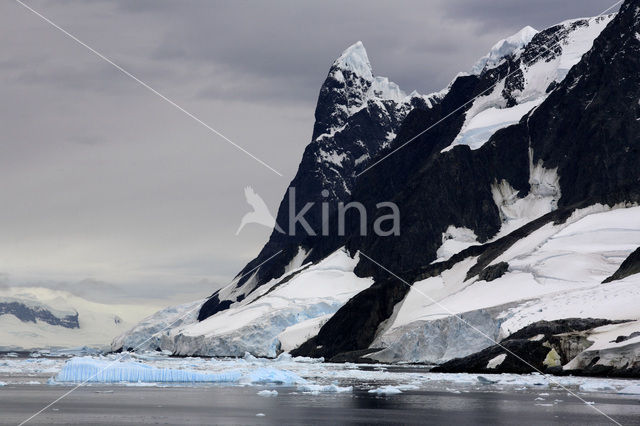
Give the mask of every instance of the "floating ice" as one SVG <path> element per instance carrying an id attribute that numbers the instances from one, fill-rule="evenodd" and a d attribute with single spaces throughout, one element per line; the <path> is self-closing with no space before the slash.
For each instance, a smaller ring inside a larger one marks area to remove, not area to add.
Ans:
<path id="1" fill-rule="evenodd" d="M 609 382 L 603 381 L 593 380 L 580 385 L 580 390 L 584 392 L 610 391 L 615 390 L 615 389 Z"/>
<path id="2" fill-rule="evenodd" d="M 257 395 L 265 397 L 270 397 L 279 395 L 277 394 L 279 393 L 275 390 L 263 390 L 258 392 L 257 391 Z"/>
<path id="3" fill-rule="evenodd" d="M 55 382 L 65 382 L 128 383 L 242 383 L 246 384 L 257 383 L 297 384 L 307 382 L 297 375 L 288 371 L 270 368 L 260 368 L 246 372 L 239 370 L 232 370 L 215 373 L 208 373 L 185 369 L 160 368 L 138 362 L 124 361 L 111 361 L 86 357 L 70 359 L 55 378 Z"/>
<path id="4" fill-rule="evenodd" d="M 402 390 L 401 390 L 397 387 L 392 386 L 388 385 L 389 386 L 384 386 L 374 389 L 369 390 L 368 392 L 371 393 L 383 395 L 389 395 L 398 394 L 402 393 Z"/>
<path id="5" fill-rule="evenodd" d="M 308 393 L 313 395 L 317 395 L 321 393 L 346 393 L 354 391 L 352 386 L 341 387 L 334 384 L 328 385 L 324 385 L 306 384 L 308 385 L 299 386 L 298 390 L 304 393 Z"/>
<path id="6" fill-rule="evenodd" d="M 240 379 L 240 383 L 266 383 L 289 384 L 302 384 L 307 382 L 296 374 L 289 371 L 271 368 L 259 368 L 246 374 Z"/>
<path id="7" fill-rule="evenodd" d="M 70 359 L 54 379 L 58 382 L 93 382 L 104 383 L 137 382 L 151 383 L 158 382 L 175 382 L 179 383 L 204 382 L 238 382 L 242 377 L 242 373 L 238 371 L 212 374 L 208 373 L 202 373 L 190 370 L 183 370 L 154 367 L 143 363 L 99 360 L 88 357 Z"/>
<path id="8" fill-rule="evenodd" d="M 640 386 L 639 384 L 635 384 L 626 387 L 617 392 L 620 394 L 627 394 L 640 395 Z"/>

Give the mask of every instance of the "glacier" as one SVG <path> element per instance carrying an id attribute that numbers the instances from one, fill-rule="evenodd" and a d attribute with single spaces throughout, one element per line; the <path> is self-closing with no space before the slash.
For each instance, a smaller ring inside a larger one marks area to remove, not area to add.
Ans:
<path id="1" fill-rule="evenodd" d="M 304 265 L 292 268 L 304 262 L 300 258 L 286 275 L 264 285 L 244 300 L 233 305 L 231 309 L 217 313 L 201 322 L 197 322 L 197 309 L 203 301 L 167 309 L 154 315 L 113 341 L 111 349 L 132 348 L 147 350 L 162 349 L 181 355 L 243 356 L 246 351 L 256 356 L 275 357 L 285 349 L 289 350 L 297 346 L 316 332 L 324 322 L 355 294 L 370 286 L 374 280 L 370 278 L 359 278 L 352 272 L 360 257 L 350 257 L 344 249 L 340 249 L 314 266 Z"/>

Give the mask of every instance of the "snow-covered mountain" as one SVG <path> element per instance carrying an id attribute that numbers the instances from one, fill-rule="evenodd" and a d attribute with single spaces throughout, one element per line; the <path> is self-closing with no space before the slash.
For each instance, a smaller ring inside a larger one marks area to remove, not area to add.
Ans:
<path id="1" fill-rule="evenodd" d="M 539 32 L 529 27 L 495 44 L 469 73 L 460 73 L 445 90 L 428 96 L 408 95 L 384 78 L 374 77 L 362 43 L 351 46 L 334 62 L 320 92 L 313 135 L 291 186 L 297 190 L 296 212 L 308 202 L 329 201 L 331 221 L 335 220 L 337 202 L 359 201 L 371 213 L 379 202 L 394 201 L 402 214 L 400 235 L 361 234 L 357 217 L 347 216 L 347 235 L 321 235 L 322 216 L 318 210 L 305 216 L 318 236 L 299 231 L 293 236 L 275 231 L 261 253 L 241 271 L 238 282 L 214 294 L 200 308 L 200 302 L 159 312 L 113 342 L 112 349 L 133 348 L 153 334 L 153 346 L 180 354 L 241 355 L 245 352 L 272 357 L 281 351 L 335 360 L 438 363 L 443 371 L 532 371 L 504 347 L 538 368 L 558 372 L 577 369 L 595 374 L 640 374 L 640 280 L 637 250 L 640 245 L 640 35 L 640 0 L 626 0 L 618 14 L 566 21 Z M 276 220 L 281 226 L 290 222 L 289 198 L 285 195 Z M 378 214 L 366 218 L 370 230 Z M 180 316 L 179 325 L 165 327 Z"/>
<path id="2" fill-rule="evenodd" d="M 290 184 L 280 205 L 276 219 L 281 229 L 289 231 L 290 206 L 289 189 L 295 189 L 295 211 L 301 211 L 308 202 L 316 204 L 305 216 L 313 233 L 322 234 L 321 203 L 327 202 L 330 214 L 334 213 L 338 202 L 348 202 L 357 175 L 365 169 L 371 160 L 394 139 L 403 120 L 411 110 L 418 108 L 427 109 L 438 103 L 447 91 L 424 96 L 414 91 L 408 95 L 386 77 L 374 77 L 366 51 L 362 43 L 357 42 L 345 50 L 333 63 L 321 88 L 315 113 L 315 123 L 311 142 L 307 146 L 297 173 Z M 299 266 L 300 252 L 312 256 L 308 259 L 317 262 L 336 250 L 339 246 L 333 246 L 328 250 L 317 250 L 318 240 L 299 224 L 295 224 L 295 232 L 282 233 L 275 229 L 267 243 L 256 258 L 247 264 L 238 275 L 243 277 L 236 286 L 221 290 L 213 295 L 204 305 L 199 314 L 199 320 L 204 319 L 246 297 L 263 284 L 281 276 L 287 271 Z M 254 273 L 244 276 L 281 249 L 282 253 L 259 268 Z"/>
<path id="3" fill-rule="evenodd" d="M 13 287 L 0 290 L 0 351 L 6 351 L 86 347 L 100 349 L 108 347 L 107 343 L 116 336 L 131 328 L 140 317 L 153 311 L 151 307 L 128 305 L 103 304 L 92 302 L 66 292 L 37 287 Z"/>

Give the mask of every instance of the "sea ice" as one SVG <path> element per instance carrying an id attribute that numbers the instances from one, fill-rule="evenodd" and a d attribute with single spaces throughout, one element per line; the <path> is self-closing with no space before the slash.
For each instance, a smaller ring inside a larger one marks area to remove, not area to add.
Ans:
<path id="1" fill-rule="evenodd" d="M 334 384 L 329 385 L 325 385 L 307 384 L 308 385 L 299 386 L 298 390 L 304 393 L 308 393 L 313 395 L 317 395 L 321 393 L 346 393 L 354 391 L 352 386 L 341 387 Z"/>
<path id="2" fill-rule="evenodd" d="M 388 395 L 399 394 L 403 392 L 397 387 L 388 385 L 387 386 L 383 386 L 378 388 L 369 390 L 368 392 L 371 393 L 382 395 Z"/>
<path id="3" fill-rule="evenodd" d="M 618 393 L 623 394 L 627 394 L 640 395 L 640 384 L 635 384 L 628 386 L 618 391 Z"/>

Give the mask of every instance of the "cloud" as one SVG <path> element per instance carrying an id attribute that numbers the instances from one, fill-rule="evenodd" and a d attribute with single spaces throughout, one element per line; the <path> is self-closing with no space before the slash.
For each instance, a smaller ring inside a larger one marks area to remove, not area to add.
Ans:
<path id="1" fill-rule="evenodd" d="M 615 2 L 611 0 L 588 0 L 559 2 L 555 0 L 493 0 L 489 2 L 481 2 L 473 0 L 456 0 L 446 3 L 444 10 L 447 16 L 452 18 L 472 20 L 479 23 L 481 29 L 486 30 L 493 28 L 509 26 L 516 22 L 516 27 L 522 27 L 524 20 L 530 25 L 540 30 L 551 26 L 567 19 L 595 16 L 611 6 Z M 611 11 L 617 11 L 617 7 Z"/>
<path id="2" fill-rule="evenodd" d="M 9 275 L 5 273 L 1 273 L 0 271 L 0 289 L 8 288 Z"/>

